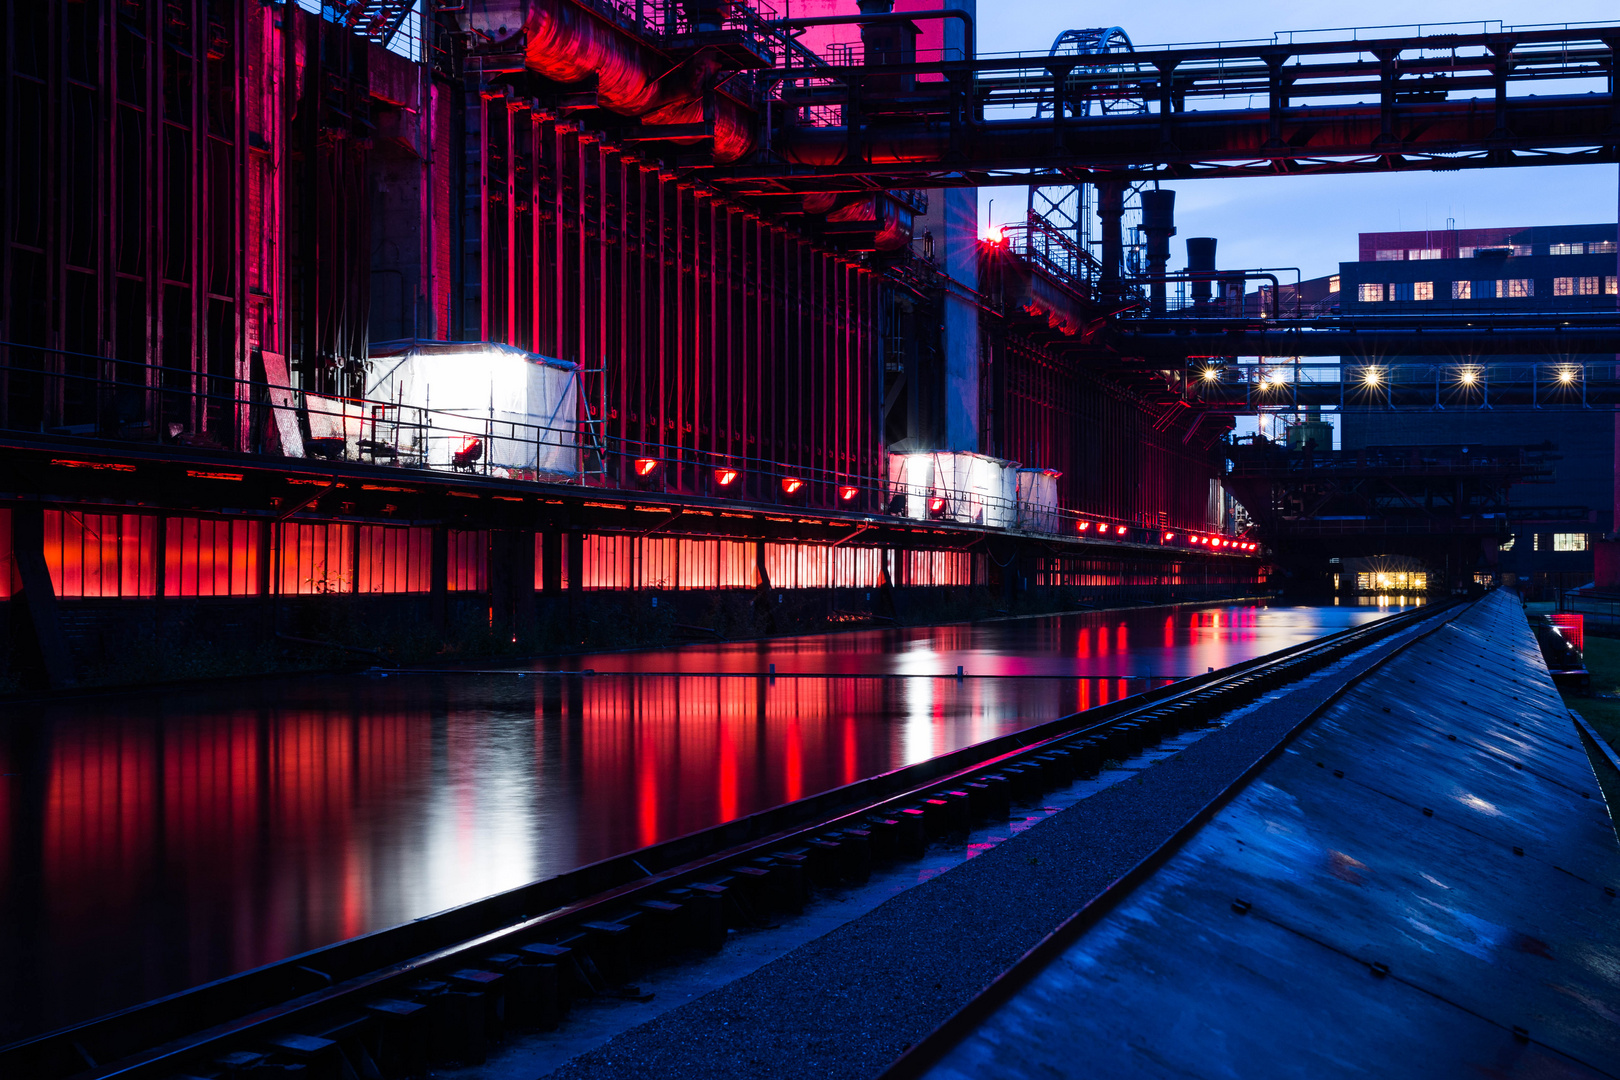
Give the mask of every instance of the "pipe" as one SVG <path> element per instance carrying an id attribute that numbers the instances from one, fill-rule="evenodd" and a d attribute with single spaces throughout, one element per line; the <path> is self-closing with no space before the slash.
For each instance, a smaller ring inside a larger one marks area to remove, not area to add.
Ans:
<path id="1" fill-rule="evenodd" d="M 1347 330 L 1250 329 L 1221 332 L 1118 332 L 1108 339 L 1107 347 L 1118 355 L 1155 360 L 1199 356 L 1337 356 L 1384 363 L 1393 357 L 1412 356 L 1450 357 L 1461 363 L 1478 356 L 1505 355 L 1579 356 L 1620 352 L 1620 326 L 1562 331 L 1557 329 L 1496 332 L 1464 329 L 1450 330 L 1384 330 L 1361 332 Z"/>
<path id="2" fill-rule="evenodd" d="M 529 0 L 526 28 L 525 66 L 528 70 L 559 84 L 578 83 L 595 76 L 597 105 L 620 115 L 638 118 L 650 125 L 698 124 L 706 121 L 704 104 L 722 67 L 714 50 L 705 50 L 678 64 L 567 0 Z M 732 163 L 750 154 L 757 140 L 757 121 L 752 112 L 727 96 L 714 93 L 714 145 L 716 162 Z"/>
<path id="3" fill-rule="evenodd" d="M 878 25 L 888 23 L 912 23 L 923 20 L 955 18 L 961 22 L 963 29 L 963 53 L 966 58 L 974 58 L 974 15 L 959 7 L 932 10 L 850 15 L 817 16 L 774 20 L 764 24 L 772 28 L 793 29 L 805 27 L 839 25 Z M 805 75 L 812 74 L 814 69 L 805 69 Z M 777 73 L 792 75 L 791 71 Z"/>
<path id="4" fill-rule="evenodd" d="M 1176 232 L 1174 224 L 1174 210 L 1175 192 L 1169 189 L 1154 189 L 1141 192 L 1142 218 L 1142 231 L 1146 237 L 1146 255 L 1151 291 L 1151 310 L 1154 315 L 1164 315 L 1167 304 L 1165 277 L 1170 256 L 1169 240 Z"/>

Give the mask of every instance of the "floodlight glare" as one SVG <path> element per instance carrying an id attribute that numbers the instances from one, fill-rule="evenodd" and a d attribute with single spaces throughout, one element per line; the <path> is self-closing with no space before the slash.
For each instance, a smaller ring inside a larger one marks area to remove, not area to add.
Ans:
<path id="1" fill-rule="evenodd" d="M 1379 384 L 1381 380 L 1381 374 L 1375 369 L 1367 369 L 1363 375 L 1363 380 L 1366 385 L 1371 386 L 1375 386 Z"/>
<path id="2" fill-rule="evenodd" d="M 1557 373 L 1557 379 L 1560 384 L 1568 385 L 1574 381 L 1575 377 L 1575 370 L 1568 367 L 1559 369 Z"/>
<path id="3" fill-rule="evenodd" d="M 1463 385 L 1468 386 L 1474 385 L 1478 377 L 1477 372 L 1471 368 L 1464 368 L 1459 373 L 1458 379 Z"/>

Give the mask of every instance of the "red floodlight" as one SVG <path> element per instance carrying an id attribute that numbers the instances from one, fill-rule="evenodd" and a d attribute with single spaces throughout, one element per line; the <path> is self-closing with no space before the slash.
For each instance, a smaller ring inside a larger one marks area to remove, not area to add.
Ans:
<path id="1" fill-rule="evenodd" d="M 1175 532 L 1166 531 L 1162 537 L 1162 542 L 1168 542 L 1173 540 L 1175 536 Z"/>
<path id="2" fill-rule="evenodd" d="M 784 478 L 781 482 L 782 491 L 787 495 L 795 495 L 801 490 L 805 482 L 798 478 Z"/>
<path id="3" fill-rule="evenodd" d="M 646 458 L 637 458 L 634 463 L 634 469 L 637 476 L 642 477 L 647 477 L 657 470 L 660 463 L 658 459 Z"/>
<path id="4" fill-rule="evenodd" d="M 946 506 L 946 500 L 941 497 L 934 497 L 929 500 L 928 507 L 929 513 L 940 513 L 944 511 Z"/>
<path id="5" fill-rule="evenodd" d="M 855 500 L 859 494 L 859 488 L 854 486 L 847 486 L 841 486 L 838 490 L 838 496 L 840 501 L 847 502 Z"/>
<path id="6" fill-rule="evenodd" d="M 1116 533 L 1120 535 L 1127 533 L 1128 527 L 1124 525 L 1120 525 L 1116 527 Z"/>
<path id="7" fill-rule="evenodd" d="M 1077 525 L 1077 530 L 1080 532 L 1085 532 L 1089 530 L 1091 526 L 1091 523 L 1086 521 L 1079 521 Z"/>
<path id="8" fill-rule="evenodd" d="M 715 470 L 714 477 L 716 484 L 721 487 L 728 487 L 735 483 L 741 473 L 735 469 L 722 467 Z"/>

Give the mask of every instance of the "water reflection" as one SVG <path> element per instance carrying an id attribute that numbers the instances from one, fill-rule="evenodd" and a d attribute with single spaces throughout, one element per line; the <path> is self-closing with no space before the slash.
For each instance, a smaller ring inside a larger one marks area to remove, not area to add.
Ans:
<path id="1" fill-rule="evenodd" d="M 1169 613 L 1160 610 L 873 632 L 578 658 L 596 677 L 523 673 L 308 678 L 62 702 L 7 717 L 0 734 L 0 1040 L 4 1042 L 423 915 L 1145 689 L 1380 616 L 1380 610 L 1243 607 Z"/>

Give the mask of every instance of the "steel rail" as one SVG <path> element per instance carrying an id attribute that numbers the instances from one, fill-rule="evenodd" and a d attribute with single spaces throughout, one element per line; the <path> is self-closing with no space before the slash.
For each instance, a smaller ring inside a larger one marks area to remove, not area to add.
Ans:
<path id="1" fill-rule="evenodd" d="M 1088 929 L 1124 900 L 1177 852 L 1222 808 L 1240 793 L 1304 731 L 1354 687 L 1381 670 L 1391 659 L 1439 631 L 1468 608 L 1455 604 L 1444 611 L 1445 617 L 1405 642 L 1365 670 L 1351 676 L 1290 729 L 1276 743 L 1178 827 L 1172 835 L 1031 948 L 1014 965 L 995 979 L 990 985 L 913 1046 L 881 1074 L 881 1080 L 914 1080 L 923 1076 L 956 1045 L 1053 962 Z"/>
<path id="2" fill-rule="evenodd" d="M 480 957 L 559 937 L 572 928 L 748 864 L 751 860 L 913 806 L 931 794 L 1057 752 L 1127 750 L 1215 717 L 1451 608 L 1447 606 L 1419 608 L 1097 708 L 1074 714 L 720 825 L 579 868 L 564 875 L 303 954 L 1 1048 L 0 1075 L 89 1080 L 164 1077 L 190 1063 L 305 1027 L 319 1030 L 360 1014 L 364 1001 L 410 995 L 404 986 L 436 972 L 468 967 Z M 62 1063 L 106 1062 L 85 1070 Z"/>

